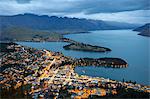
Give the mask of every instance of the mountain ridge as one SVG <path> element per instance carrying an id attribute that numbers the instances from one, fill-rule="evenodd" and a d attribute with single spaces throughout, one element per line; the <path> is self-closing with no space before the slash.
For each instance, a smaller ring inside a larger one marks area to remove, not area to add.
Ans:
<path id="1" fill-rule="evenodd" d="M 10 16 L 0 16 L 1 22 L 1 24 L 6 26 L 10 25 L 15 26 L 22 26 L 28 28 L 34 29 L 51 30 L 76 30 L 87 31 L 92 30 L 115 29 L 123 29 L 132 28 L 136 27 L 132 24 L 117 22 L 108 21 L 96 20 L 87 19 L 81 18 L 82 19 L 76 18 L 60 17 L 54 16 L 42 15 L 38 15 L 26 13 L 27 14 L 21 14 Z M 116 24 L 118 23 L 119 25 Z"/>
<path id="2" fill-rule="evenodd" d="M 27 13 L 24 14 L 21 14 L 9 16 L 6 16 L 0 15 L 0 32 L 1 36 L 0 40 L 6 40 L 4 39 L 11 40 L 22 40 L 20 39 L 27 40 L 31 40 L 36 36 L 36 40 L 37 38 L 37 37 L 41 37 L 38 39 L 45 39 L 50 38 L 50 41 L 54 37 L 54 41 L 56 39 L 58 39 L 58 37 L 63 37 L 60 35 L 64 34 L 80 32 L 84 33 L 84 32 L 96 30 L 108 30 L 121 29 L 125 29 L 134 28 L 138 26 L 134 24 L 123 23 L 119 22 L 105 21 L 99 20 L 95 20 L 80 18 L 82 19 L 76 18 L 61 17 L 44 15 L 39 15 Z M 51 32 L 52 33 L 54 34 L 51 35 Z M 37 34 L 39 33 L 39 35 Z M 51 37 L 52 35 L 52 38 Z"/>
<path id="3" fill-rule="evenodd" d="M 140 35 L 150 37 L 150 23 L 146 23 L 146 24 L 137 28 L 132 31 L 136 31 L 141 33 L 137 34 Z"/>

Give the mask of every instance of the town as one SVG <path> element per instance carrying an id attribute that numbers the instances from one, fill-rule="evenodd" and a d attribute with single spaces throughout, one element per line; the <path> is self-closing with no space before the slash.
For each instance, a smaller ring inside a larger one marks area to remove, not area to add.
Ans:
<path id="1" fill-rule="evenodd" d="M 14 43 L 10 44 L 8 44 L 6 48 L 8 52 L 2 51 L 1 50 L 0 56 L 0 60 L 1 64 L 0 69 L 1 73 L 0 74 L 0 83 L 1 93 L 4 93 L 3 94 L 2 98 L 11 97 L 16 97 L 20 95 L 20 97 L 37 98 L 50 98 L 48 97 L 57 98 L 63 98 L 65 97 L 77 99 L 85 99 L 90 97 L 95 96 L 103 97 L 112 95 L 117 95 L 121 89 L 125 89 L 126 90 L 131 89 L 135 91 L 140 92 L 144 94 L 149 95 L 150 91 L 150 86 L 146 86 L 131 82 L 119 81 L 113 80 L 108 78 L 98 77 L 92 77 L 84 75 L 80 75 L 75 72 L 75 67 L 80 64 L 76 64 L 80 61 L 76 62 L 75 62 L 77 59 L 65 56 L 62 53 L 58 52 L 54 52 L 44 49 L 41 50 L 24 46 L 19 45 Z M 81 64 L 84 65 L 85 63 Z"/>

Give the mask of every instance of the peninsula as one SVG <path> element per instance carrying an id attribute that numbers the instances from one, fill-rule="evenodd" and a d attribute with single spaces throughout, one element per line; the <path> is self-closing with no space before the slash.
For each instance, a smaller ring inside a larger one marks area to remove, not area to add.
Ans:
<path id="1" fill-rule="evenodd" d="M 111 51 L 111 49 L 105 47 L 95 46 L 88 44 L 81 43 L 75 42 L 77 43 L 72 43 L 63 47 L 65 50 L 72 50 L 85 51 L 98 52 L 102 52 Z"/>
<path id="2" fill-rule="evenodd" d="M 75 65 L 82 66 L 101 66 L 105 67 L 120 68 L 126 68 L 128 66 L 127 62 L 120 58 L 112 58 L 106 57 L 104 58 L 96 58 L 98 59 L 90 58 L 82 58 L 78 59 L 75 61 Z"/>
<path id="3" fill-rule="evenodd" d="M 150 23 L 148 23 L 144 25 L 133 30 L 133 31 L 137 31 L 140 32 L 138 35 L 150 37 Z"/>
<path id="4" fill-rule="evenodd" d="M 54 52 L 47 50 L 41 50 L 24 46 L 19 45 L 14 43 L 0 43 L 0 45 L 4 47 L 3 48 L 1 47 L 0 59 L 1 63 L 0 68 L 1 72 L 0 73 L 0 87 L 2 96 L 0 97 L 5 99 L 12 98 L 35 98 L 33 99 L 40 98 L 50 98 L 48 97 L 55 98 L 71 98 L 77 99 L 82 98 L 86 99 L 90 97 L 90 96 L 97 97 L 112 97 L 129 96 L 127 95 L 142 97 L 149 97 L 150 87 L 134 83 L 130 81 L 131 82 L 122 81 L 124 82 L 113 80 L 108 79 L 101 77 L 91 77 L 83 75 L 78 75 L 74 70 L 77 65 L 83 65 L 81 66 L 91 65 L 89 64 L 95 65 L 93 64 L 97 65 L 99 64 L 95 63 L 96 60 L 105 65 L 116 64 L 124 64 L 125 62 L 119 59 L 113 58 L 88 59 L 76 59 L 69 57 L 63 55 L 62 53 L 58 52 Z M 88 64 L 87 61 L 87 60 L 91 62 Z"/>

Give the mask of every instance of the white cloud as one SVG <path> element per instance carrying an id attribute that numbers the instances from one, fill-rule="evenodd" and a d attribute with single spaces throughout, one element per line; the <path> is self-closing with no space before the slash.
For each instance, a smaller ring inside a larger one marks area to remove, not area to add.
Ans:
<path id="1" fill-rule="evenodd" d="M 0 14 L 3 15 L 11 15 L 25 13 L 31 13 L 43 15 L 44 14 L 49 15 L 66 16 L 83 18 L 96 19 L 107 20 L 114 21 L 118 21 L 136 23 L 144 23 L 148 20 L 149 14 L 147 14 L 149 10 L 143 10 L 145 9 L 149 9 L 148 2 L 147 0 L 103 0 L 27 0 L 28 2 L 25 2 L 26 0 L 23 0 L 24 2 L 18 2 L 15 0 L 1 0 L 0 3 Z M 22 1 L 21 0 L 17 0 L 20 1 Z"/>
<path id="2" fill-rule="evenodd" d="M 113 21 L 125 22 L 132 23 L 146 23 L 150 22 L 149 18 L 150 14 L 150 10 L 138 10 L 136 11 L 128 11 L 124 12 L 112 13 L 100 13 L 87 15 L 83 13 L 79 13 L 71 14 L 66 15 L 66 16 L 71 17 L 85 18 L 92 19 L 100 20 Z"/>

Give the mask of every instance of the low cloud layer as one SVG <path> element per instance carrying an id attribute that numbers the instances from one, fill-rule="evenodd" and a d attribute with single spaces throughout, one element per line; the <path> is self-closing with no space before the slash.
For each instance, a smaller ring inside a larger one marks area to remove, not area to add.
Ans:
<path id="1" fill-rule="evenodd" d="M 101 17 L 98 15 L 106 16 L 110 21 L 111 17 L 112 16 L 108 16 L 114 14 L 117 18 L 117 16 L 121 16 L 125 14 L 132 13 L 133 11 L 131 18 L 136 17 L 134 18 L 142 17 L 142 19 L 147 16 L 149 16 L 148 14 L 146 15 L 142 12 L 144 11 L 148 12 L 150 8 L 148 0 L 1 0 L 0 3 L 0 11 L 1 15 L 11 15 L 23 13 L 33 13 L 43 15 L 41 14 L 52 15 L 63 16 L 80 17 L 84 17 L 82 16 L 92 19 L 105 19 Z M 120 20 L 122 21 L 126 21 L 124 20 L 127 18 L 124 17 L 125 19 Z M 112 18 L 112 20 L 116 21 L 115 18 Z M 131 17 L 127 15 L 126 15 L 124 16 L 128 16 L 129 19 Z M 139 23 L 141 23 L 140 21 Z M 141 12 L 143 13 L 140 13 Z"/>

